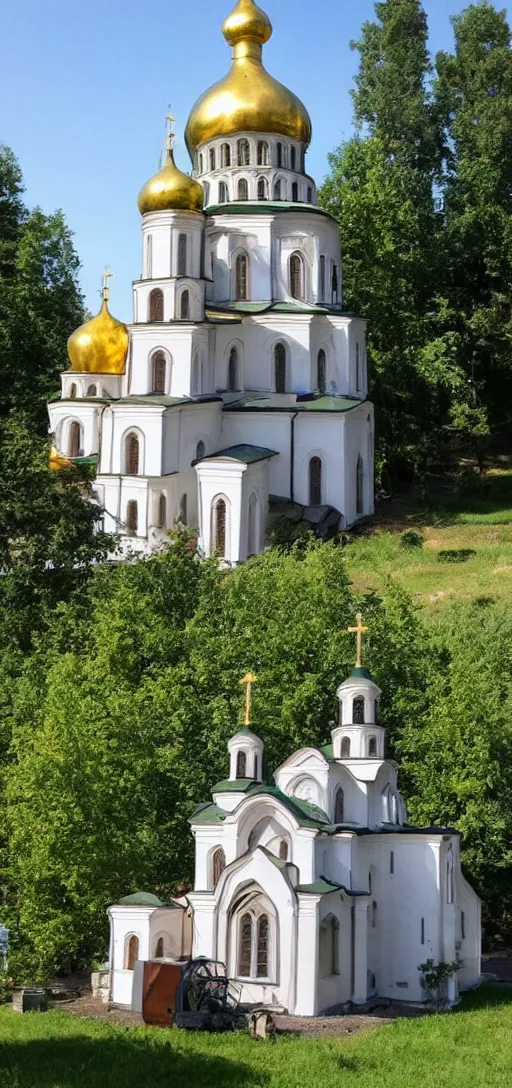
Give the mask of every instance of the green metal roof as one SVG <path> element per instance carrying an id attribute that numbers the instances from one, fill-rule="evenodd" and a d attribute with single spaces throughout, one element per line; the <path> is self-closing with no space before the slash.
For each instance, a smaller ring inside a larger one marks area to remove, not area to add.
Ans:
<path id="1" fill-rule="evenodd" d="M 236 201 L 223 204 L 211 205 L 204 208 L 204 214 L 208 216 L 219 215 L 232 215 L 247 214 L 266 215 L 278 212 L 288 212 L 305 211 L 331 219 L 335 219 L 331 214 L 318 206 L 304 202 L 272 201 L 251 202 L 247 201 Z"/>
<path id="2" fill-rule="evenodd" d="M 277 456 L 278 452 L 270 449 L 249 444 L 238 444 L 205 456 L 194 463 L 195 464 L 213 460 L 223 460 L 227 459 L 234 460 L 247 464 L 257 463 L 257 462 Z"/>
<path id="3" fill-rule="evenodd" d="M 281 394 L 251 392 L 244 395 L 235 401 L 224 405 L 224 411 L 245 411 L 302 413 L 310 412 L 346 413 L 366 403 L 356 398 L 315 394 L 287 403 L 282 403 L 283 398 Z"/>
<path id="4" fill-rule="evenodd" d="M 350 674 L 351 678 L 372 680 L 370 672 L 366 667 L 355 667 Z"/>
<path id="5" fill-rule="evenodd" d="M 331 825 L 331 821 L 325 812 L 319 807 L 297 798 L 292 798 L 285 794 L 277 786 L 271 786 L 259 785 L 250 791 L 250 796 L 263 795 L 269 795 L 274 797 L 284 805 L 296 818 L 300 826 L 311 827 L 324 830 Z"/>
<path id="6" fill-rule="evenodd" d="M 324 304 L 318 305 L 299 300 L 289 301 L 260 300 L 256 301 L 243 300 L 218 302 L 205 307 L 205 312 L 209 318 L 212 313 L 218 319 L 233 317 L 237 320 L 241 317 L 272 312 L 298 314 L 302 313 L 314 315 L 324 315 L 332 313 L 342 315 L 343 311 L 337 307 L 330 307 Z"/>
<path id="7" fill-rule="evenodd" d="M 328 760 L 334 760 L 333 745 L 332 743 L 326 745 L 321 747 L 320 750 Z"/>
<path id="8" fill-rule="evenodd" d="M 91 455 L 85 456 L 79 456 L 71 458 L 70 459 L 74 465 L 96 465 L 98 462 L 98 454 L 96 453 Z"/>
<path id="9" fill-rule="evenodd" d="M 234 780 L 230 779 L 221 781 L 214 786 L 211 793 L 230 792 L 236 792 L 245 793 L 254 786 L 258 784 L 257 780 L 241 778 Z"/>
<path id="10" fill-rule="evenodd" d="M 211 802 L 203 802 L 197 806 L 189 819 L 189 823 L 200 824 L 221 824 L 229 813 L 221 809 L 215 804 Z"/>
<path id="11" fill-rule="evenodd" d="M 127 405 L 168 407 L 194 405 L 222 401 L 221 397 L 210 395 L 203 395 L 195 397 L 173 397 L 162 395 L 148 394 L 146 395 L 129 395 L 110 402 L 114 405 L 118 404 Z"/>
<path id="12" fill-rule="evenodd" d="M 295 890 L 302 893 L 319 895 L 328 894 L 338 891 L 343 892 L 351 897 L 362 897 L 370 895 L 370 891 L 348 889 L 345 885 L 333 882 L 324 877 L 320 876 L 318 880 L 310 884 L 298 885 Z"/>
<path id="13" fill-rule="evenodd" d="M 154 894 L 141 891 L 138 891 L 119 900 L 119 905 L 126 905 L 150 907 L 160 907 L 164 906 L 174 908 L 176 908 L 176 904 L 163 901 Z"/>

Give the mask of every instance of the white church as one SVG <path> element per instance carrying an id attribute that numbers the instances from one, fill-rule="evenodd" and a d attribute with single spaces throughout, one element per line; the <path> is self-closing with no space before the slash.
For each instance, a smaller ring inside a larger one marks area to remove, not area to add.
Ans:
<path id="1" fill-rule="evenodd" d="M 317 205 L 315 181 L 306 172 L 305 160 L 312 133 L 309 113 L 296 96 L 266 72 L 261 51 L 273 32 L 268 16 L 250 0 L 240 0 L 223 25 L 224 37 L 233 50 L 230 72 L 200 97 L 189 116 L 185 134 L 194 169 L 189 177 L 175 166 L 171 118 L 163 168 L 142 187 L 138 200 L 142 221 L 142 272 L 133 285 L 133 321 L 128 327 L 110 315 L 107 273 L 100 313 L 69 337 L 69 367 L 62 375 L 61 397 L 48 406 L 53 437 L 52 468 L 85 458 L 96 467 L 95 498 L 104 513 L 105 531 L 120 533 L 122 553 L 148 554 L 162 546 L 170 529 L 178 522 L 197 529 L 199 550 L 233 565 L 264 549 L 270 499 L 309 508 L 313 521 L 331 510 L 340 529 L 373 512 L 374 415 L 368 399 L 364 321 L 343 311 L 340 239 L 336 220 Z"/>
<path id="2" fill-rule="evenodd" d="M 265 784 L 262 740 L 250 729 L 252 675 L 247 676 L 246 724 L 228 742 L 229 770 L 227 778 L 213 786 L 212 800 L 199 805 L 190 819 L 195 843 L 195 888 L 183 899 L 167 904 L 140 892 L 109 908 L 111 926 L 109 995 L 113 1002 L 141 1009 L 141 961 L 203 956 L 226 965 L 228 976 L 239 986 L 242 1003 L 286 1010 L 291 1014 L 314 1016 L 349 1001 L 362 1005 L 373 995 L 415 1004 L 425 1001 L 418 965 L 429 959 L 443 963 L 461 962 L 460 970 L 447 981 L 446 1001 L 456 1004 L 459 992 L 479 982 L 481 942 L 480 901 L 461 873 L 458 832 L 452 828 L 409 826 L 404 802 L 397 788 L 397 764 L 385 757 L 385 730 L 379 723 L 380 691 L 361 662 L 361 617 L 357 620 L 358 654 L 356 667 L 338 689 L 339 713 L 328 746 L 296 750 L 275 772 L 275 785 Z"/>

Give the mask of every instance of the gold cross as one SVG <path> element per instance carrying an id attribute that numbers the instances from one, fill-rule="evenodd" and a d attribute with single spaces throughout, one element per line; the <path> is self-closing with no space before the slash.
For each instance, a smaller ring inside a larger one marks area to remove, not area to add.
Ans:
<path id="1" fill-rule="evenodd" d="M 169 103 L 168 108 L 168 112 L 166 115 L 166 150 L 168 151 L 173 149 L 175 136 L 174 125 L 176 120 L 175 116 L 171 112 L 171 107 Z"/>
<path id="2" fill-rule="evenodd" d="M 252 685 L 257 681 L 257 677 L 249 671 L 240 682 L 242 684 L 246 686 L 246 695 L 245 718 L 244 724 L 247 726 L 251 723 L 251 709 Z"/>
<path id="3" fill-rule="evenodd" d="M 356 616 L 357 622 L 357 626 L 347 628 L 348 632 L 357 634 L 357 653 L 356 668 L 360 668 L 362 665 L 362 634 L 368 631 L 368 627 L 362 625 L 362 615 L 359 611 Z"/>
<path id="4" fill-rule="evenodd" d="M 110 266 L 106 266 L 102 279 L 102 294 L 104 300 L 108 300 L 109 296 L 109 289 L 108 280 L 114 276 L 114 273 L 112 273 Z"/>

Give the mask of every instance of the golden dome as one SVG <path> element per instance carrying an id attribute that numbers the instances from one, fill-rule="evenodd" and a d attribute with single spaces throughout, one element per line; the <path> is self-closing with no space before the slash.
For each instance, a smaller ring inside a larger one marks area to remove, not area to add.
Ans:
<path id="1" fill-rule="evenodd" d="M 147 182 L 140 191 L 138 198 L 139 211 L 143 215 L 147 213 L 168 210 L 178 210 L 188 212 L 202 212 L 204 201 L 204 191 L 199 183 L 179 170 L 175 163 L 172 147 L 169 147 L 165 164 L 162 169 Z"/>
<path id="2" fill-rule="evenodd" d="M 307 147 L 312 139 L 311 120 L 305 107 L 295 95 L 267 73 L 262 62 L 262 45 L 271 37 L 272 27 L 267 15 L 251 0 L 238 0 L 236 7 L 224 22 L 222 29 L 228 43 L 233 46 L 233 64 L 228 74 L 203 94 L 194 105 L 188 120 L 185 137 L 191 156 L 203 142 L 215 137 L 232 135 L 239 132 L 275 133 L 298 141 Z"/>
<path id="3" fill-rule="evenodd" d="M 64 468 L 71 467 L 72 465 L 72 461 L 64 455 L 58 452 L 55 446 L 52 446 L 49 455 L 49 465 L 50 471 L 59 471 Z"/>
<path id="4" fill-rule="evenodd" d="M 111 315 L 108 306 L 108 288 L 104 287 L 102 305 L 99 314 L 78 328 L 68 339 L 68 353 L 71 363 L 71 371 L 77 372 L 120 375 L 124 373 L 129 341 L 129 335 L 126 326 Z"/>

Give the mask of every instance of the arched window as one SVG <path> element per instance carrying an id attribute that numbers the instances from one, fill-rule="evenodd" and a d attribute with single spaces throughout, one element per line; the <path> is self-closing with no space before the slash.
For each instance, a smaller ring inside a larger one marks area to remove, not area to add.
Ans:
<path id="1" fill-rule="evenodd" d="M 284 344 L 280 342 L 275 345 L 274 352 L 274 381 L 276 393 L 286 393 L 286 350 Z"/>
<path id="2" fill-rule="evenodd" d="M 293 253 L 290 258 L 289 268 L 290 288 L 290 293 L 293 298 L 298 299 L 302 299 L 304 295 L 303 276 L 303 264 L 301 256 L 297 253 Z"/>
<path id="3" fill-rule="evenodd" d="M 180 320 L 188 320 L 190 316 L 190 297 L 188 289 L 182 291 L 180 299 Z"/>
<path id="4" fill-rule="evenodd" d="M 72 383 L 69 388 L 69 399 L 76 399 L 77 395 L 77 387 L 76 383 Z"/>
<path id="5" fill-rule="evenodd" d="M 363 461 L 361 455 L 358 455 L 356 470 L 356 514 L 363 514 L 363 496 L 364 474 L 364 470 Z"/>
<path id="6" fill-rule="evenodd" d="M 273 198 L 274 200 L 279 201 L 282 199 L 281 192 L 281 179 L 277 179 L 274 185 Z"/>
<path id="7" fill-rule="evenodd" d="M 238 363 L 238 353 L 236 347 L 232 347 L 229 355 L 228 368 L 228 390 L 231 392 L 238 390 L 239 386 Z"/>
<path id="8" fill-rule="evenodd" d="M 334 816 L 334 824 L 342 824 L 344 821 L 344 793 L 342 788 L 338 787 L 335 797 Z"/>
<path id="9" fill-rule="evenodd" d="M 204 202 L 204 206 L 207 207 L 210 201 L 210 183 L 206 181 L 203 182 Z"/>
<path id="10" fill-rule="evenodd" d="M 216 159 L 215 148 L 211 147 L 209 151 L 209 155 L 210 171 L 214 171 L 216 167 Z"/>
<path id="11" fill-rule="evenodd" d="M 237 191 L 238 201 L 244 201 L 248 200 L 248 184 L 247 179 L 240 178 L 238 182 Z"/>
<path id="12" fill-rule="evenodd" d="M 283 152 L 282 143 L 278 142 L 276 146 L 276 163 L 277 167 L 282 167 L 283 163 Z"/>
<path id="13" fill-rule="evenodd" d="M 180 500 L 179 513 L 179 520 L 183 526 L 187 525 L 187 494 L 183 493 Z"/>
<path id="14" fill-rule="evenodd" d="M 146 240 L 146 277 L 151 280 L 152 277 L 152 235 L 148 234 Z"/>
<path id="15" fill-rule="evenodd" d="M 212 876 L 213 890 L 215 890 L 221 875 L 226 866 L 226 860 L 224 851 L 222 847 L 217 847 L 214 852 L 212 859 Z"/>
<path id="16" fill-rule="evenodd" d="M 138 503 L 134 500 L 129 500 L 127 504 L 126 513 L 126 529 L 129 535 L 133 535 L 137 533 L 138 527 Z"/>
<path id="17" fill-rule="evenodd" d="M 288 843 L 286 839 L 281 839 L 279 846 L 279 856 L 280 860 L 287 861 L 288 859 Z"/>
<path id="18" fill-rule="evenodd" d="M 320 255 L 320 264 L 319 268 L 320 272 L 320 300 L 325 300 L 325 255 Z"/>
<path id="19" fill-rule="evenodd" d="M 231 163 L 231 149 L 229 144 L 223 143 L 220 149 L 220 159 L 221 167 L 230 167 Z"/>
<path id="20" fill-rule="evenodd" d="M 139 471 L 139 440 L 136 434 L 131 433 L 126 436 L 125 443 L 125 471 L 127 475 L 137 475 Z"/>
<path id="21" fill-rule="evenodd" d="M 268 200 L 268 182 L 266 178 L 260 177 L 257 184 L 257 200 Z"/>
<path id="22" fill-rule="evenodd" d="M 227 184 L 222 181 L 219 184 L 219 193 L 218 200 L 220 204 L 228 202 L 229 196 Z"/>
<path id="23" fill-rule="evenodd" d="M 246 253 L 239 253 L 236 259 L 235 268 L 235 299 L 238 301 L 246 301 L 248 297 L 248 261 Z"/>
<path id="24" fill-rule="evenodd" d="M 296 169 L 296 149 L 293 145 L 290 149 L 290 166 L 291 170 L 295 171 Z"/>
<path id="25" fill-rule="evenodd" d="M 324 349 L 319 350 L 317 360 L 317 379 L 318 389 L 320 393 L 325 394 L 326 390 L 326 355 Z"/>
<path id="26" fill-rule="evenodd" d="M 224 499 L 220 498 L 213 505 L 212 531 L 213 553 L 220 558 L 225 558 L 226 548 L 226 524 L 227 516 L 226 503 Z"/>
<path id="27" fill-rule="evenodd" d="M 238 960 L 238 973 L 240 977 L 250 977 L 251 973 L 252 945 L 252 918 L 250 914 L 246 913 L 242 917 L 240 921 L 239 953 Z"/>
<path id="28" fill-rule="evenodd" d="M 187 273 L 187 235 L 181 232 L 178 238 L 178 247 L 177 276 L 185 276 Z"/>
<path id="29" fill-rule="evenodd" d="M 313 197 L 313 191 L 311 186 L 308 186 L 307 191 L 307 201 L 308 203 L 312 203 Z"/>
<path id="30" fill-rule="evenodd" d="M 346 736 L 342 738 L 341 747 L 341 758 L 343 759 L 350 758 L 351 742 L 349 737 Z"/>
<path id="31" fill-rule="evenodd" d="M 199 460 L 203 458 L 205 454 L 205 444 L 201 439 L 197 444 L 195 454 L 195 460 Z"/>
<path id="32" fill-rule="evenodd" d="M 157 941 L 155 950 L 155 954 L 154 959 L 160 959 L 164 957 L 164 937 L 159 937 Z"/>
<path id="33" fill-rule="evenodd" d="M 237 145 L 237 154 L 238 166 L 242 167 L 250 165 L 250 147 L 248 139 L 239 139 Z"/>
<path id="34" fill-rule="evenodd" d="M 81 440 L 81 427 L 79 423 L 73 420 L 70 425 L 69 431 L 68 450 L 68 455 L 72 458 L 80 456 Z"/>
<path id="35" fill-rule="evenodd" d="M 201 175 L 204 171 L 204 163 L 203 154 L 199 152 L 199 171 Z"/>
<path id="36" fill-rule="evenodd" d="M 202 357 L 198 352 L 194 358 L 192 367 L 191 384 L 191 392 L 192 396 L 196 396 L 201 395 L 203 382 L 203 372 Z"/>
<path id="37" fill-rule="evenodd" d="M 268 977 L 269 934 L 269 929 L 268 916 L 264 914 L 257 919 L 257 969 L 256 974 L 257 978 L 264 978 Z"/>
<path id="38" fill-rule="evenodd" d="M 353 707 L 352 720 L 354 724 L 365 724 L 365 704 L 364 697 L 360 696 L 356 696 L 353 700 Z"/>
<path id="39" fill-rule="evenodd" d="M 159 350 L 154 353 L 152 357 L 152 383 L 151 390 L 153 394 L 165 394 L 166 360 L 164 352 Z"/>
<path id="40" fill-rule="evenodd" d="M 293 181 L 292 186 L 292 201 L 294 202 L 298 202 L 299 197 L 298 196 L 298 183 Z"/>
<path id="41" fill-rule="evenodd" d="M 247 760 L 246 753 L 243 751 L 239 751 L 237 754 L 236 767 L 236 779 L 246 779 Z"/>
<path id="42" fill-rule="evenodd" d="M 151 290 L 149 297 L 149 322 L 159 322 L 164 320 L 164 299 L 162 290 L 158 288 Z"/>
<path id="43" fill-rule="evenodd" d="M 96 397 L 97 395 L 97 387 L 95 384 L 91 384 L 87 389 L 87 397 Z"/>
<path id="44" fill-rule="evenodd" d="M 158 526 L 161 528 L 166 528 L 167 522 L 167 503 L 166 496 L 162 493 L 159 498 L 158 507 Z"/>
<path id="45" fill-rule="evenodd" d="M 309 506 L 319 506 L 322 502 L 322 464 L 321 459 L 317 456 L 310 458 L 309 467 Z"/>
<path id="46" fill-rule="evenodd" d="M 139 940 L 137 936 L 132 935 L 125 941 L 125 960 L 124 967 L 128 970 L 134 970 L 136 961 L 138 960 L 139 954 Z"/>
<path id="47" fill-rule="evenodd" d="M 377 742 L 375 737 L 370 737 L 368 744 L 368 757 L 377 757 Z"/>
<path id="48" fill-rule="evenodd" d="M 257 497 L 253 494 L 249 498 L 248 517 L 248 539 L 247 550 L 248 556 L 256 555 L 258 550 L 257 543 Z M 255 773 L 255 778 L 257 777 Z"/>
<path id="49" fill-rule="evenodd" d="M 329 915 L 320 925 L 319 942 L 319 972 L 320 978 L 325 978 L 339 973 L 339 922 L 333 915 Z"/>

